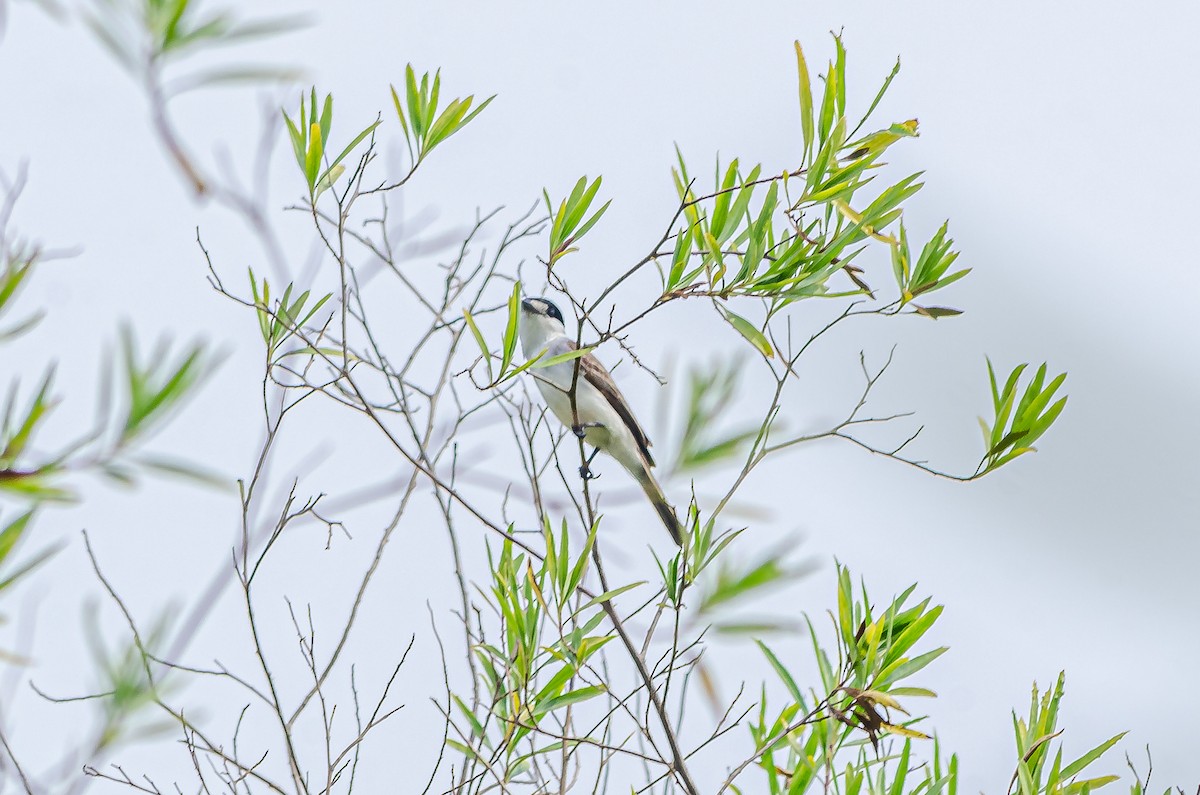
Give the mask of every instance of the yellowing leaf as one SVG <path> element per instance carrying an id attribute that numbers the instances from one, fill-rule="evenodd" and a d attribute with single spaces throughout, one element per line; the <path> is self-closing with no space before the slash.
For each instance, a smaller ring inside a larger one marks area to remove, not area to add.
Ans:
<path id="1" fill-rule="evenodd" d="M 865 690 L 860 693 L 860 697 L 866 698 L 880 705 L 890 709 L 894 709 L 906 715 L 910 714 L 890 695 L 876 690 Z"/>
<path id="2" fill-rule="evenodd" d="M 882 726 L 887 732 L 901 736 L 916 739 L 931 739 L 930 736 L 910 728 L 884 722 Z"/>
<path id="3" fill-rule="evenodd" d="M 831 202 L 841 215 L 854 224 L 861 224 L 863 219 L 862 215 L 850 207 L 848 203 L 840 199 L 836 199 Z M 894 236 L 882 233 L 876 232 L 873 227 L 866 226 L 862 226 L 862 231 L 869 236 L 875 239 L 889 244 L 893 246 L 899 245 L 899 241 Z"/>

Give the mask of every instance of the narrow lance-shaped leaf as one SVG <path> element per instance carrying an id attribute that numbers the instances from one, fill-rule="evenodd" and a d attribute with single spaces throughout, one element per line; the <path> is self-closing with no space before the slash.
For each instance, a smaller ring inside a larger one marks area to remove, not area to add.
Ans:
<path id="1" fill-rule="evenodd" d="M 835 67 L 836 81 L 835 92 L 836 112 L 838 117 L 843 117 L 845 113 L 846 98 L 845 93 L 846 82 L 845 75 L 846 52 L 840 35 L 833 34 L 836 52 Z"/>
<path id="2" fill-rule="evenodd" d="M 887 77 L 864 115 L 849 136 L 851 139 L 857 133 L 871 116 L 888 90 L 892 82 L 899 72 L 901 67 L 900 57 L 897 57 L 896 63 Z"/>
<path id="3" fill-rule="evenodd" d="M 571 691 L 537 704 L 533 711 L 534 717 L 536 718 L 554 710 L 587 700 L 603 694 L 606 690 L 601 686 L 588 686 Z"/>
<path id="4" fill-rule="evenodd" d="M 774 355 L 773 349 L 769 341 L 763 333 L 746 319 L 727 309 L 721 309 L 728 322 L 764 356 L 771 359 Z"/>
<path id="5" fill-rule="evenodd" d="M 793 698 L 800 704 L 802 709 L 807 710 L 802 692 L 791 674 L 770 648 L 760 640 L 755 640 L 757 644 Z"/>
<path id="6" fill-rule="evenodd" d="M 493 380 L 493 372 L 490 351 L 483 335 L 470 312 L 464 308 L 463 312 L 465 321 L 477 343 L 488 371 L 489 381 Z"/>
<path id="7" fill-rule="evenodd" d="M 0 564 L 5 560 L 22 536 L 34 513 L 33 509 L 29 510 L 10 522 L 0 532 Z"/>
<path id="8" fill-rule="evenodd" d="M 508 302 L 508 316 L 503 341 L 503 347 L 502 360 L 500 369 L 501 373 L 507 371 L 515 353 L 518 337 L 518 324 L 520 309 L 520 299 L 521 286 L 519 281 L 514 286 Z"/>
<path id="9" fill-rule="evenodd" d="M 579 181 L 568 200 L 569 213 L 564 220 L 563 228 L 564 234 L 570 235 L 582 219 L 599 189 L 602 182 L 602 177 L 598 177 L 584 189 L 586 182 L 586 177 L 582 177 Z"/>
<path id="10" fill-rule="evenodd" d="M 1088 766 L 1094 762 L 1125 736 L 1128 732 L 1122 732 L 1105 741 L 1062 769 L 1062 779 L 1069 779 L 1084 771 Z"/>
<path id="11" fill-rule="evenodd" d="M 838 75 L 834 64 L 830 62 L 827 69 L 821 109 L 818 121 L 818 132 L 820 140 L 824 141 L 828 140 L 836 116 L 836 97 L 838 90 Z"/>
<path id="12" fill-rule="evenodd" d="M 331 171 L 335 168 L 364 140 L 382 123 L 378 119 L 369 125 L 356 136 L 341 152 L 333 161 L 327 173 Z"/>
<path id="13" fill-rule="evenodd" d="M 533 369 L 541 369 L 572 361 L 585 356 L 592 352 L 596 346 L 584 346 L 584 347 L 569 351 L 549 357 L 535 357 L 532 364 Z"/>
<path id="14" fill-rule="evenodd" d="M 0 461 L 10 462 L 14 460 L 22 453 L 46 412 L 52 408 L 52 403 L 49 397 L 49 391 L 53 381 L 54 371 L 51 367 L 47 372 L 20 426 L 8 440 L 0 454 Z"/>
<path id="15" fill-rule="evenodd" d="M 597 223 L 607 210 L 613 201 L 610 199 L 583 224 L 573 237 L 573 241 L 581 238 Z"/>
<path id="16" fill-rule="evenodd" d="M 581 612 L 599 604 L 610 601 L 617 596 L 628 591 L 646 584 L 644 580 L 627 584 L 604 592 L 594 597 L 582 606 L 577 612 Z"/>
<path id="17" fill-rule="evenodd" d="M 795 41 L 794 46 L 797 62 L 799 98 L 803 144 L 802 161 L 807 163 L 813 146 L 814 118 L 811 81 L 805 58 L 799 41 Z"/>
<path id="18" fill-rule="evenodd" d="M 285 111 L 281 111 L 289 132 L 289 137 L 298 166 L 303 170 L 305 169 L 306 153 L 306 138 L 300 129 L 308 129 L 303 120 L 303 111 L 301 111 L 301 126 L 299 129 Z"/>
<path id="19" fill-rule="evenodd" d="M 333 99 L 332 94 L 327 94 L 323 106 L 319 122 L 322 141 L 328 141 L 330 137 L 333 108 Z M 314 105 L 315 103 L 315 94 L 314 96 Z"/>
<path id="20" fill-rule="evenodd" d="M 415 73 L 411 64 L 406 66 L 405 81 L 407 106 L 413 135 L 419 147 L 424 138 L 424 126 L 422 116 L 422 105 L 416 82 Z"/>
<path id="21" fill-rule="evenodd" d="M 305 173 L 310 190 L 315 190 L 317 177 L 323 150 L 323 143 L 321 127 L 315 123 L 310 126 L 310 135 L 309 148 L 306 156 Z"/>

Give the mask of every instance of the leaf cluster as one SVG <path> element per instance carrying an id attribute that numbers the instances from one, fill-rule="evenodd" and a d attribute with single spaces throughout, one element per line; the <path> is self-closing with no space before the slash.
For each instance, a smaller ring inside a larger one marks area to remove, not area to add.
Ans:
<path id="1" fill-rule="evenodd" d="M 707 368 L 694 367 L 689 369 L 685 387 L 686 403 L 683 414 L 684 420 L 673 470 L 679 473 L 691 472 L 726 461 L 742 453 L 746 444 L 756 437 L 757 429 L 738 430 L 731 433 L 714 434 L 712 427 L 728 415 L 736 394 L 736 388 L 741 376 L 743 360 L 734 359 L 725 364 Z"/>
<path id="2" fill-rule="evenodd" d="M 1016 743 L 1017 763 L 1008 791 L 1013 795 L 1082 795 L 1119 779 L 1117 775 L 1105 775 L 1081 779 L 1081 775 L 1106 752 L 1124 737 L 1125 733 L 1118 734 L 1101 743 L 1071 762 L 1064 764 L 1063 750 L 1060 736 L 1063 732 L 1058 727 L 1059 708 L 1064 693 L 1065 673 L 1060 673 L 1054 686 L 1041 694 L 1035 682 L 1027 717 L 1018 717 L 1015 711 L 1012 716 Z"/>
<path id="3" fill-rule="evenodd" d="M 309 192 L 310 200 L 314 201 L 345 172 L 344 160 L 365 140 L 371 135 L 381 122 L 377 120 L 360 131 L 341 151 L 336 157 L 328 159 L 327 145 L 329 141 L 333 116 L 333 98 L 331 94 L 326 95 L 318 115 L 318 103 L 315 87 L 311 90 L 307 108 L 304 94 L 300 99 L 300 106 L 295 120 L 283 110 L 283 115 L 296 162 L 305 179 Z"/>
<path id="4" fill-rule="evenodd" d="M 86 25 L 118 62 L 131 72 L 138 72 L 148 64 L 171 60 L 208 48 L 251 42 L 297 29 L 305 24 L 300 17 L 275 17 L 246 22 L 239 21 L 232 12 L 201 13 L 199 0 L 98 0 L 83 16 Z M 205 73 L 190 80 L 191 88 L 233 82 L 289 79 L 294 73 L 290 70 L 255 67 L 231 67 Z"/>
<path id="5" fill-rule="evenodd" d="M 282 345 L 307 326 L 332 297 L 331 293 L 321 297 L 309 306 L 310 291 L 305 290 L 293 299 L 294 283 L 289 283 L 279 299 L 272 301 L 270 283 L 264 276 L 260 281 L 251 268 L 249 275 L 253 301 L 260 331 L 265 346 L 268 361 L 274 361 Z M 306 346 L 304 352 L 311 352 Z"/>
<path id="6" fill-rule="evenodd" d="M 119 742 L 173 727 L 147 725 L 135 730 L 132 725 L 150 707 L 156 704 L 164 693 L 170 690 L 170 682 L 157 681 L 151 673 L 155 660 L 152 655 L 163 645 L 170 627 L 169 614 L 164 611 L 145 634 L 127 640 L 113 650 L 109 649 L 105 639 L 99 633 L 97 616 L 91 615 L 84 621 L 85 635 L 99 679 L 94 690 L 103 696 L 101 700 L 102 710 L 97 749 L 109 748 Z"/>
<path id="7" fill-rule="evenodd" d="M 915 173 L 884 189 L 860 211 L 853 208 L 858 192 L 876 179 L 886 150 L 898 141 L 918 135 L 915 119 L 855 137 L 879 103 L 899 69 L 898 62 L 864 116 L 849 133 L 846 112 L 845 50 L 840 37 L 834 37 L 838 57 L 829 64 L 819 105 L 815 101 L 809 67 L 799 43 L 796 48 L 802 140 L 800 167 L 765 177 L 759 164 L 744 171 L 736 158 L 722 171 L 718 161 L 713 193 L 698 196 L 681 153 L 673 175 L 686 223 L 675 232 L 669 267 L 665 268 L 663 287 L 666 297 L 705 295 L 726 299 L 744 295 L 770 299 L 775 310 L 800 299 L 818 296 L 874 295 L 852 263 L 864 249 L 859 243 L 872 239 L 895 246 L 898 242 L 884 231 L 902 216 L 902 204 L 922 187 Z M 856 289 L 836 292 L 830 290 L 829 279 L 844 270 Z M 754 193 L 762 187 L 767 192 L 756 202 Z"/>
<path id="8" fill-rule="evenodd" d="M 598 177 L 589 183 L 587 176 L 582 176 L 577 182 L 568 196 L 561 200 L 556 211 L 548 191 L 543 191 L 544 202 L 551 221 L 547 267 L 552 267 L 561 258 L 577 250 L 576 243 L 594 227 L 609 207 L 612 200 L 607 201 L 597 210 L 589 216 L 589 212 L 596 195 L 602 183 L 602 178 Z"/>
<path id="9" fill-rule="evenodd" d="M 659 265 L 663 290 L 649 308 L 615 331 L 601 332 L 599 344 L 649 312 L 678 299 L 709 298 L 720 317 L 768 361 L 776 357 L 775 345 L 786 339 L 789 352 L 776 375 L 782 379 L 794 373 L 790 324 L 785 332 L 776 321 L 784 309 L 801 300 L 816 297 L 854 299 L 844 313 L 894 315 L 904 312 L 935 319 L 960 315 L 960 310 L 916 301 L 963 279 L 971 269 L 954 267 L 959 257 L 945 222 L 917 251 L 904 222 L 904 206 L 924 185 L 919 171 L 877 188 L 890 147 L 919 135 L 915 118 L 871 129 L 871 118 L 900 70 L 898 60 L 863 115 L 855 121 L 847 114 L 846 51 L 840 36 L 834 35 L 835 55 L 819 78 L 823 87 L 815 92 L 812 71 L 798 42 L 796 48 L 801 137 L 799 167 L 768 175 L 760 164 L 745 169 L 737 158 L 723 166 L 718 157 L 712 191 L 701 195 L 680 150 L 672 174 L 681 205 L 666 235 L 645 261 Z M 1056 421 L 1066 399 L 1046 407 L 1062 376 L 1043 391 L 1037 378 L 1017 407 L 1009 389 L 1001 396 L 992 377 L 996 421 L 983 426 L 988 450 L 975 473 L 958 479 L 976 479 L 1034 448 L 1030 445 Z M 758 430 L 740 429 L 728 437 L 711 440 L 701 434 L 729 400 L 730 377 L 713 376 L 707 383 L 692 375 L 688 411 L 675 470 L 685 473 L 731 457 L 773 424 L 770 416 Z M 547 276 L 565 287 L 552 270 L 602 218 L 610 201 L 593 210 L 603 180 L 582 177 L 556 207 L 547 190 L 543 193 L 550 222 Z M 531 368 L 550 366 L 588 353 L 592 347 L 545 360 L 545 351 L 514 367 L 520 290 L 514 286 L 498 355 L 469 311 L 464 314 L 489 373 L 484 389 L 495 387 Z M 857 260 L 864 251 L 881 246 L 887 253 L 896 287 L 895 298 L 870 310 L 851 311 L 856 304 L 878 300 Z M 765 311 L 756 321 L 733 304 L 753 297 Z M 920 467 L 923 463 L 900 458 L 899 449 L 875 451 Z M 576 304 L 586 318 L 599 307 Z M 603 298 L 640 264 L 605 289 Z M 831 282 L 839 273 L 848 278 L 848 286 Z M 847 425 L 875 421 L 852 416 Z M 827 435 L 844 436 L 842 427 Z"/>
<path id="10" fill-rule="evenodd" d="M 0 491 L 35 501 L 48 500 L 67 501 L 72 498 L 71 493 L 50 483 L 50 479 L 62 470 L 63 462 L 59 456 L 33 464 L 22 460 L 36 434 L 58 401 L 51 395 L 54 371 L 52 366 L 47 371 L 27 407 L 21 412 L 17 412 L 18 381 L 12 381 L 0 425 Z"/>
<path id="11" fill-rule="evenodd" d="M 1061 373 L 1046 384 L 1047 364 L 1043 363 L 1027 384 L 1023 393 L 1017 399 L 1020 379 L 1028 365 L 1022 364 L 1014 368 L 1000 389 L 990 359 L 987 364 L 993 402 L 993 418 L 991 422 L 979 419 L 985 446 L 987 450 L 979 466 L 980 473 L 990 472 L 1024 454 L 1037 451 L 1032 445 L 1055 421 L 1067 403 L 1067 395 L 1052 403 L 1055 394 L 1066 378 L 1066 373 Z"/>
<path id="12" fill-rule="evenodd" d="M 193 344 L 174 359 L 170 355 L 168 342 L 162 341 L 143 363 L 138 353 L 132 329 L 126 327 L 121 330 L 121 355 L 117 366 L 120 408 L 113 422 L 115 435 L 106 445 L 99 444 L 106 434 L 103 426 L 54 454 L 38 456 L 32 449 L 32 442 L 59 402 L 52 392 L 54 369 L 50 367 L 26 407 L 18 411 L 18 382 L 12 382 L 0 421 L 0 492 L 33 502 L 74 500 L 74 492 L 60 483 L 61 477 L 71 470 L 94 469 L 123 484 L 132 484 L 135 477 L 123 460 L 124 454 L 136 443 L 143 440 L 195 391 L 208 369 L 203 344 Z M 176 473 L 194 475 L 186 466 L 145 460 L 131 462 L 161 469 L 170 469 Z M 102 394 L 102 401 L 106 403 L 111 399 Z"/>
<path id="13" fill-rule="evenodd" d="M 481 676 L 486 702 L 473 708 L 459 695 L 452 697 L 459 716 L 459 739 L 447 741 L 451 747 L 494 770 L 499 764 L 506 781 L 528 770 L 533 758 L 562 748 L 564 739 L 546 745 L 537 727 L 572 706 L 606 693 L 606 686 L 590 667 L 590 661 L 615 635 L 598 629 L 606 616 L 598 605 L 642 583 L 635 583 L 585 601 L 578 592 L 589 565 L 598 525 L 592 528 L 578 554 L 571 549 L 566 521 L 556 534 L 547 517 L 543 529 L 547 554 L 537 563 L 506 539 L 497 556 L 488 548 L 492 585 L 487 601 L 499 612 L 501 637 L 497 643 L 479 642 L 473 649 Z"/>
<path id="14" fill-rule="evenodd" d="M 882 612 L 874 608 L 864 586 L 856 593 L 848 569 L 838 566 L 837 613 L 830 613 L 837 630 L 837 656 L 832 658 L 822 644 L 814 622 L 807 620 L 811 645 L 821 685 L 806 692 L 781 658 L 762 641 L 757 643 L 787 693 L 787 700 L 776 711 L 769 708 L 765 686 L 760 702 L 758 719 L 748 724 L 760 767 L 766 774 L 771 793 L 804 793 L 828 771 L 840 772 L 848 789 L 879 785 L 890 756 L 860 752 L 865 742 L 878 752 L 884 734 L 905 737 L 901 768 L 884 791 L 903 792 L 911 740 L 930 738 L 916 728 L 900 698 L 934 697 L 933 691 L 904 683 L 947 651 L 943 647 L 911 654 L 941 615 L 941 606 L 931 606 L 928 598 L 906 607 L 916 585 L 894 598 Z M 925 778 L 918 791 L 933 794 L 951 783 L 942 774 L 933 779 Z M 857 760 L 844 766 L 840 757 L 850 751 Z"/>
<path id="15" fill-rule="evenodd" d="M 204 344 L 192 344 L 175 359 L 169 357 L 167 342 L 160 343 L 144 364 L 140 363 L 132 330 L 127 325 L 121 332 L 122 360 L 126 388 L 125 413 L 119 442 L 123 445 L 148 432 L 193 392 L 206 370 Z"/>
<path id="16" fill-rule="evenodd" d="M 411 64 L 406 66 L 403 103 L 395 87 L 390 87 L 395 110 L 406 140 L 415 168 L 437 146 L 461 130 L 485 109 L 496 96 L 488 97 L 472 109 L 474 95 L 453 99 L 439 112 L 440 90 L 440 70 L 434 73 L 432 80 L 427 72 L 418 80 Z"/>
<path id="17" fill-rule="evenodd" d="M 907 304 L 921 294 L 944 287 L 967 275 L 971 269 L 964 269 L 945 275 L 958 256 L 958 252 L 952 251 L 953 241 L 947 237 L 948 223 L 947 221 L 922 249 L 916 263 L 912 264 L 906 229 L 901 222 L 898 244 L 892 247 L 892 261 L 894 274 L 901 293 L 901 304 Z M 958 310 L 941 307 L 929 307 L 913 305 L 918 313 L 935 319 L 962 313 Z"/>

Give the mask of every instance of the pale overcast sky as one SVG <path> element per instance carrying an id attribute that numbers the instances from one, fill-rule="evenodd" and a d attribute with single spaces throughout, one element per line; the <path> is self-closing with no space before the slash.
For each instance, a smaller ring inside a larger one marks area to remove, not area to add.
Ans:
<path id="1" fill-rule="evenodd" d="M 613 206 L 573 265 L 576 284 L 600 284 L 648 250 L 675 208 L 670 175 L 675 142 L 703 175 L 717 152 L 777 172 L 795 161 L 798 144 L 793 38 L 821 63 L 832 51 L 828 30 L 843 30 L 850 57 L 850 104 L 863 108 L 899 54 L 904 66 L 880 112 L 888 120 L 921 119 L 921 138 L 894 149 L 895 175 L 924 168 L 927 185 L 910 205 L 908 226 L 926 236 L 946 217 L 972 275 L 943 296 L 967 314 L 936 323 L 912 318 L 846 333 L 822 353 L 792 422 L 807 428 L 840 413 L 857 384 L 857 351 L 878 362 L 897 343 L 896 363 L 878 398 L 884 410 L 915 410 L 927 428 L 914 452 L 947 471 L 971 470 L 978 455 L 976 416 L 988 408 L 984 354 L 1004 369 L 1026 360 L 1068 371 L 1069 407 L 1037 452 L 979 483 L 958 486 L 830 442 L 783 457 L 750 484 L 747 499 L 776 505 L 758 534 L 764 548 L 783 533 L 799 533 L 819 570 L 769 608 L 776 615 L 831 607 L 835 555 L 882 597 L 915 582 L 946 609 L 932 640 L 952 647 L 921 679 L 941 696 L 928 707 L 943 743 L 960 753 L 965 791 L 1001 792 L 1013 770 L 1010 709 L 1026 710 L 1031 681 L 1047 686 L 1065 668 L 1068 755 L 1128 728 L 1124 749 L 1136 758 L 1151 744 L 1157 785 L 1200 783 L 1200 750 L 1188 725 L 1200 704 L 1191 676 L 1200 657 L 1200 489 L 1196 298 L 1200 282 L 1192 230 L 1200 210 L 1196 159 L 1199 6 L 1194 3 L 889 2 L 651 3 L 239 3 L 244 14 L 304 11 L 312 26 L 253 52 L 255 59 L 304 67 L 307 81 L 335 94 L 340 133 L 382 111 L 396 142 L 387 84 L 401 82 L 405 63 L 442 70 L 445 94 L 499 95 L 473 126 L 439 152 L 403 202 L 437 231 L 458 230 L 481 208 L 525 209 L 546 186 L 561 193 L 581 174 L 602 174 Z M 59 361 L 60 423 L 79 431 L 88 425 L 100 354 L 126 317 L 145 335 L 208 340 L 226 361 L 157 445 L 234 477 L 248 471 L 260 436 L 255 401 L 262 347 L 251 317 L 210 291 L 194 240 L 197 225 L 223 274 L 237 281 L 260 254 L 225 212 L 193 204 L 150 132 L 144 99 L 80 24 L 59 24 L 20 1 L 10 7 L 0 51 L 0 168 L 10 175 L 27 159 L 31 179 L 15 221 L 24 233 L 82 253 L 44 267 L 24 301 L 50 310 L 39 332 L 3 349 L 0 376 L 34 378 L 49 358 Z M 36 532 L 70 545 L 22 590 L 23 609 L 6 600 L 1 649 L 35 626 L 30 673 L 40 686 L 67 695 L 95 684 L 79 674 L 84 604 L 101 597 L 78 536 L 82 527 L 143 621 L 168 602 L 187 603 L 226 559 L 236 526 L 236 497 L 153 479 L 131 493 L 89 486 L 83 507 L 44 511 Z M 442 688 L 424 602 L 449 625 L 456 597 L 443 536 L 412 527 L 393 542 L 370 608 L 372 641 L 390 651 L 415 632 L 423 655 L 409 665 L 398 749 L 386 761 L 425 773 L 438 722 L 427 701 Z M 355 448 L 354 419 L 329 410 L 312 415 L 313 438 L 287 441 L 306 488 L 336 496 L 400 471 L 400 461 L 377 444 Z M 179 103 L 181 126 L 206 159 L 220 143 L 242 164 L 254 148 L 260 120 L 252 92 L 195 93 Z M 332 559 L 312 544 L 287 551 L 270 587 L 340 604 L 359 564 L 352 543 Z M 17 742 L 43 766 L 81 730 L 62 717 L 90 720 L 87 708 L 46 707 L 22 685 L 4 712 Z M 688 316 L 663 316 L 642 327 L 639 352 L 660 366 L 743 349 L 733 336 L 699 337 Z M 200 665 L 244 647 L 235 603 L 193 645 Z M 117 754 L 116 760 L 186 779 L 186 757 L 163 745 Z M 276 149 L 271 207 L 282 207 L 300 193 L 286 145 Z M 659 396 L 652 380 L 623 367 L 622 388 L 649 415 Z M 643 542 L 629 536 L 619 564 L 634 572 L 649 565 Z M 285 243 L 301 270 L 312 249 L 301 225 Z M 745 659 L 751 647 L 731 643 L 716 650 L 717 661 Z M 796 660 L 804 654 L 800 642 L 777 641 Z M 1113 753 L 1104 771 L 1123 772 L 1125 761 Z M 740 666 L 720 686 L 734 692 Z"/>

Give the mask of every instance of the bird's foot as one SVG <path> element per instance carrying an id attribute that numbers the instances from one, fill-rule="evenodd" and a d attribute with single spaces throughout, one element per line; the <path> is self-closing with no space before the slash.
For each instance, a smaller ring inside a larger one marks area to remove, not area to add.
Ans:
<path id="1" fill-rule="evenodd" d="M 587 429 L 592 428 L 600 428 L 604 427 L 602 423 L 596 422 L 591 422 L 589 423 L 584 423 L 572 426 L 572 430 L 575 435 L 581 439 L 585 437 Z"/>
<path id="2" fill-rule="evenodd" d="M 591 472 L 590 465 L 599 452 L 599 448 L 595 448 L 592 452 L 581 465 L 579 468 L 579 473 L 582 480 L 586 481 L 598 478 L 600 474 Z"/>

